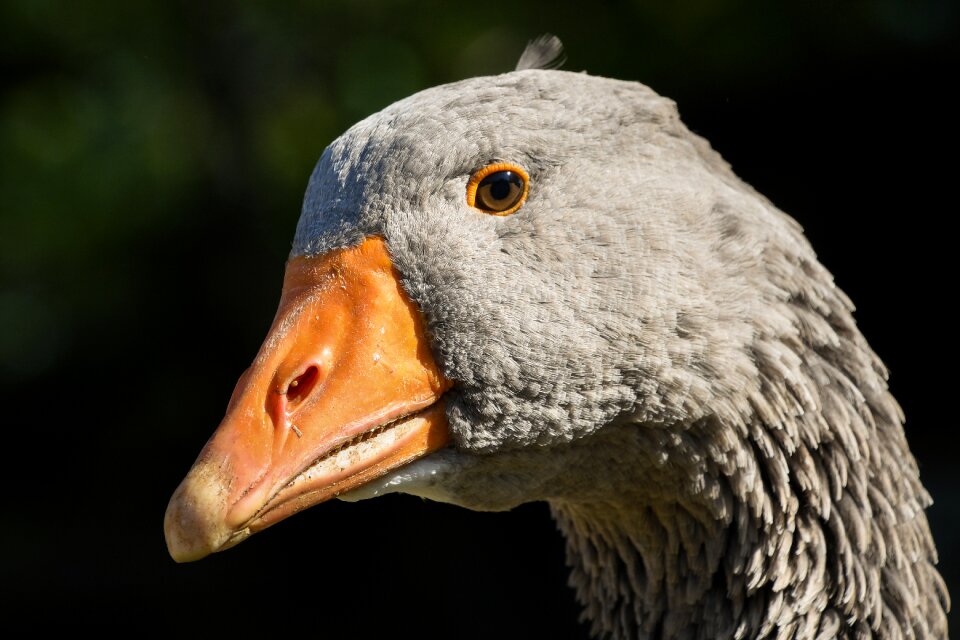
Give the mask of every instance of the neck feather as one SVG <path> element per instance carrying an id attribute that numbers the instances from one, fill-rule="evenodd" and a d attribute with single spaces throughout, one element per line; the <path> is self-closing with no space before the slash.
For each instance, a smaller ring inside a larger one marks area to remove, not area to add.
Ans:
<path id="1" fill-rule="evenodd" d="M 785 349 L 782 343 L 757 344 L 755 356 L 762 383 L 734 406 L 719 407 L 713 416 L 685 426 L 655 427 L 627 423 L 608 430 L 602 440 L 592 442 L 592 460 L 598 469 L 617 469 L 617 477 L 605 476 L 587 491 L 572 492 L 549 501 L 565 538 L 573 585 L 597 636 L 620 638 L 692 638 L 946 637 L 947 591 L 935 567 L 936 553 L 923 510 L 930 503 L 903 435 L 901 411 L 886 389 L 884 370 L 854 329 L 847 339 L 859 342 L 820 349 Z M 861 358 L 835 358 L 838 349 Z M 624 460 L 634 463 L 624 473 Z"/>

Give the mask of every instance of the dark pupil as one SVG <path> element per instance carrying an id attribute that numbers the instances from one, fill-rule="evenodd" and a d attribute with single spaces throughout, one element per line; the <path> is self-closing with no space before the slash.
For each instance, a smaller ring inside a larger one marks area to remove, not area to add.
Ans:
<path id="1" fill-rule="evenodd" d="M 484 178 L 479 184 L 479 188 L 489 187 L 488 193 L 493 201 L 507 199 L 513 191 L 512 186 L 522 189 L 522 180 L 518 175 L 510 171 L 501 171 L 492 174 Z"/>

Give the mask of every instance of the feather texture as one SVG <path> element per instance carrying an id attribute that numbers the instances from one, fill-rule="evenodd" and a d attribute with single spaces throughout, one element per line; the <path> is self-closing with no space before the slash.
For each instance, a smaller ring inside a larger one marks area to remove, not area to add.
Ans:
<path id="1" fill-rule="evenodd" d="M 535 69 L 558 69 L 565 63 L 566 59 L 561 41 L 556 36 L 549 34 L 544 34 L 530 41 L 521 55 L 515 68 L 516 71 Z"/>
<path id="2" fill-rule="evenodd" d="M 435 358 L 455 387 L 448 395 L 448 423 L 454 445 L 385 477 L 365 489 L 368 497 L 397 490 L 484 510 L 508 509 L 526 501 L 547 500 L 566 540 L 573 587 L 596 636 L 619 638 L 944 638 L 949 602 L 924 512 L 930 502 L 904 436 L 901 410 L 886 388 L 886 371 L 855 325 L 852 305 L 817 259 L 797 224 L 737 177 L 715 151 L 683 125 L 672 102 L 635 83 L 539 69 L 559 57 L 559 42 L 548 38 L 528 46 L 515 73 L 445 85 L 412 96 L 355 125 L 325 151 L 310 181 L 292 254 L 310 255 L 353 244 L 370 235 L 384 236 L 407 291 L 427 318 Z M 519 163 L 531 175 L 530 197 L 518 213 L 500 219 L 468 207 L 463 194 L 470 174 L 495 160 Z"/>

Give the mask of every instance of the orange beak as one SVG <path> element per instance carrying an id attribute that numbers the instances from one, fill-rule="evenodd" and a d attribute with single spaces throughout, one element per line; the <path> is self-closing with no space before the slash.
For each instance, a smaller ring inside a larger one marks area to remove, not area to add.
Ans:
<path id="1" fill-rule="evenodd" d="M 423 316 L 403 290 L 383 240 L 373 236 L 357 247 L 310 258 L 293 258 L 287 264 L 281 300 L 273 325 L 252 366 L 240 378 L 223 420 L 170 500 L 165 517 L 165 534 L 170 555 L 179 562 L 191 561 L 231 546 L 251 535 L 305 508 L 334 497 L 446 445 L 448 437 L 442 394 L 452 385 L 440 373 L 428 347 Z"/>

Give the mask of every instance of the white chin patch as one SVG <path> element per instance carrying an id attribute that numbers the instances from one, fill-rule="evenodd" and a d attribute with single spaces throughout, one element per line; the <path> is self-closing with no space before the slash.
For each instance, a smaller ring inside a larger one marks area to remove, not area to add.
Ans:
<path id="1" fill-rule="evenodd" d="M 393 493 L 405 493 L 440 502 L 457 504 L 453 496 L 446 491 L 443 485 L 444 478 L 459 467 L 455 460 L 457 454 L 453 451 L 444 449 L 422 458 L 371 481 L 364 485 L 338 496 L 340 500 L 355 502 Z"/>

